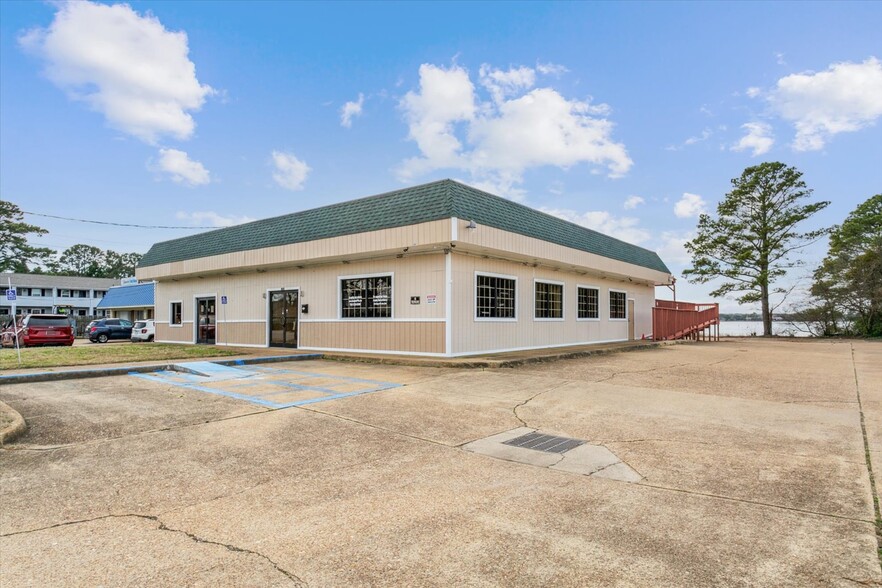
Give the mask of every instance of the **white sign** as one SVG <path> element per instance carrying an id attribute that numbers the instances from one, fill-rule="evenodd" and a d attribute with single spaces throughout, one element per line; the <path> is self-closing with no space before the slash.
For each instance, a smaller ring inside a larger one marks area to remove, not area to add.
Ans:
<path id="1" fill-rule="evenodd" d="M 436 304 L 437 302 L 437 295 L 433 294 L 430 294 L 426 296 L 427 305 L 428 304 Z"/>
<path id="2" fill-rule="evenodd" d="M 120 284 L 124 286 L 127 285 L 133 285 L 138 284 L 138 279 L 135 277 L 128 277 L 120 279 Z"/>

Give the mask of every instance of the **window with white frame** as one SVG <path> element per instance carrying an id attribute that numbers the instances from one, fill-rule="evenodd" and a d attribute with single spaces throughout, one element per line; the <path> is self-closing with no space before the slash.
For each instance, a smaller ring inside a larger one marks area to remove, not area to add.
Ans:
<path id="1" fill-rule="evenodd" d="M 582 319 L 599 319 L 599 291 L 597 288 L 583 287 L 577 287 L 577 318 Z"/>
<path id="2" fill-rule="evenodd" d="M 341 297 L 341 318 L 392 318 L 392 275 L 382 275 L 380 276 L 350 277 L 340 279 Z"/>
<path id="3" fill-rule="evenodd" d="M 610 319 L 627 319 L 626 309 L 627 307 L 626 300 L 626 293 L 618 291 L 610 290 L 609 308 L 610 312 L 609 315 Z"/>
<path id="4" fill-rule="evenodd" d="M 169 323 L 171 325 L 182 325 L 182 302 L 170 302 Z"/>
<path id="5" fill-rule="evenodd" d="M 516 280 L 512 278 L 490 275 L 476 274 L 476 318 L 516 319 L 515 297 L 516 293 Z"/>
<path id="6" fill-rule="evenodd" d="M 535 295 L 534 300 L 535 318 L 540 319 L 563 319 L 563 285 L 555 283 L 535 281 Z"/>

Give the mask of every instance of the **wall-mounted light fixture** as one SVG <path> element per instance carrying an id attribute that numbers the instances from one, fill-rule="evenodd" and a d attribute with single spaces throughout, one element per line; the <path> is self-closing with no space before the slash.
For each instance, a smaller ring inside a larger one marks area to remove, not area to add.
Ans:
<path id="1" fill-rule="evenodd" d="M 470 220 L 469 223 L 466 228 L 469 229 L 476 229 L 477 227 L 477 226 L 474 220 Z"/>

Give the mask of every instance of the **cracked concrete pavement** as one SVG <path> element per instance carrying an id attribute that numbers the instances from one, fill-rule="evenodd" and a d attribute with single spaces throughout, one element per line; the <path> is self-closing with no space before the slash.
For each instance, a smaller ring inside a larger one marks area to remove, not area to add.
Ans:
<path id="1" fill-rule="evenodd" d="M 27 434 L 0 452 L 0 575 L 4 585 L 219 585 L 629 586 L 634 585 L 703 586 L 815 586 L 882 585 L 867 457 L 874 467 L 877 497 L 882 456 L 882 344 L 877 342 L 744 340 L 690 345 L 484 371 L 300 361 L 297 369 L 406 384 L 400 388 L 296 408 L 268 410 L 233 399 L 128 377 L 4 386 L 0 399 L 20 411 L 31 425 Z M 522 426 L 605 445 L 644 478 L 628 483 L 505 461 L 463 451 L 464 444 Z"/>

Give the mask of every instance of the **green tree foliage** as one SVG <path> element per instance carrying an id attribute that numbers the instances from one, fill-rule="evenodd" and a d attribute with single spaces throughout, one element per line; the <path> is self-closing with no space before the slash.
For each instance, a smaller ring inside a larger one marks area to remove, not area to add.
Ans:
<path id="1" fill-rule="evenodd" d="M 111 250 L 104 251 L 99 248 L 85 244 L 78 244 L 70 247 L 60 254 L 57 259 L 49 264 L 51 273 L 61 275 L 72 275 L 101 278 L 122 278 L 134 275 L 134 270 L 143 255 L 136 253 L 125 253 L 121 254 Z"/>
<path id="2" fill-rule="evenodd" d="M 0 200 L 0 271 L 24 273 L 29 272 L 29 267 L 46 262 L 55 252 L 48 248 L 33 247 L 27 243 L 28 235 L 42 235 L 48 233 L 45 229 L 24 222 L 22 212 L 18 206 L 8 201 Z"/>
<path id="3" fill-rule="evenodd" d="M 858 206 L 841 225 L 834 227 L 830 234 L 828 254 L 815 273 L 811 294 L 824 305 L 835 307 L 838 312 L 854 319 L 853 328 L 859 335 L 882 336 L 882 194 L 877 194 Z"/>
<path id="4" fill-rule="evenodd" d="M 812 192 L 801 178 L 801 172 L 780 162 L 767 162 L 745 169 L 741 176 L 732 180 L 732 189 L 718 206 L 716 217 L 703 213 L 699 219 L 696 238 L 685 244 L 692 257 L 692 267 L 683 272 L 692 283 L 705 283 L 720 279 L 722 283 L 711 293 L 714 297 L 738 292 L 737 300 L 742 303 L 761 302 L 764 336 L 772 335 L 772 309 L 769 303 L 770 294 L 786 292 L 780 288 L 773 289 L 775 281 L 786 274 L 789 269 L 801 264 L 792 254 L 826 234 L 826 229 L 804 232 L 797 231 L 798 225 L 830 204 L 826 201 L 805 204 Z"/>
<path id="5" fill-rule="evenodd" d="M 104 270 L 104 277 L 111 278 L 121 278 L 133 276 L 138 263 L 143 256 L 138 253 L 118 253 L 108 249 L 105 253 Z"/>

